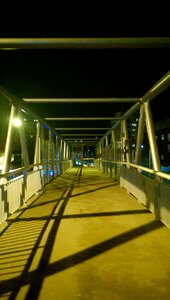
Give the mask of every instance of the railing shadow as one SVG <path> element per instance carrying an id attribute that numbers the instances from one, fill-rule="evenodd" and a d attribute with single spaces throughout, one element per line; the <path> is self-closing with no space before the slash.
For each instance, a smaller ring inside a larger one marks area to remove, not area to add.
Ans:
<path id="1" fill-rule="evenodd" d="M 21 244 L 24 243 L 25 250 L 17 250 L 18 248 L 14 243 L 5 255 L 6 260 L 12 257 L 16 263 L 20 263 L 24 267 L 19 274 L 13 267 L 8 275 L 15 275 L 10 279 L 1 280 L 0 287 L 0 295 L 2 296 L 9 293 L 8 299 L 15 300 L 22 286 L 29 285 L 25 298 L 25 300 L 38 299 L 45 278 L 49 276 L 70 268 L 108 251 L 109 250 L 114 248 L 154 230 L 156 230 L 164 226 L 161 222 L 155 220 L 141 226 L 125 232 L 73 254 L 65 257 L 50 264 L 50 259 L 60 224 L 62 219 L 98 217 L 111 216 L 141 213 L 148 213 L 148 210 L 137 210 L 113 212 L 107 212 L 87 214 L 81 214 L 63 215 L 69 200 L 72 196 L 73 190 L 76 182 L 79 182 L 81 178 L 81 171 L 76 173 L 76 178 L 74 178 L 73 183 L 69 188 L 63 190 L 62 196 L 58 199 L 53 207 L 49 216 L 30 218 L 24 218 L 20 213 L 20 218 L 18 218 L 12 223 L 18 224 L 18 228 L 25 239 L 21 240 Z M 33 261 L 36 255 L 38 250 L 42 251 L 39 262 L 36 268 L 32 270 L 31 267 Z M 41 241 L 45 233 L 47 235 L 46 242 L 42 247 Z M 1 260 L 5 273 L 8 269 L 3 261 Z M 9 245 L 13 236 L 8 233 Z M 26 242 L 28 238 L 28 234 L 30 234 L 30 239 L 27 244 Z M 50 231 L 48 226 L 52 220 Z M 31 223 L 28 228 L 23 226 Z M 21 220 L 23 224 L 22 229 L 20 225 Z M 100 190 L 101 186 L 99 189 L 93 189 L 96 190 Z M 56 210 L 58 211 L 56 215 Z"/>
<path id="2" fill-rule="evenodd" d="M 50 257 L 56 235 L 61 218 L 59 219 L 59 221 L 57 217 L 51 229 L 38 266 L 36 270 L 29 272 L 28 269 L 35 253 L 36 249 L 32 254 L 29 261 L 28 261 L 24 271 L 21 275 L 10 280 L 7 280 L 4 282 L 1 281 L 0 288 L 0 295 L 7 293 L 11 288 L 12 292 L 9 299 L 16 299 L 19 289 L 23 286 L 29 284 L 29 289 L 24 300 L 37 299 L 41 290 L 42 285 L 45 278 L 52 275 L 82 263 L 107 251 L 121 245 L 150 232 L 159 229 L 164 226 L 160 221 L 155 220 L 148 223 L 137 228 L 128 231 L 113 237 L 102 242 L 87 248 L 74 254 L 70 255 L 55 262 L 51 264 L 49 262 Z M 64 202 L 59 212 L 59 214 L 61 217 L 63 213 L 69 199 L 68 197 Z"/>

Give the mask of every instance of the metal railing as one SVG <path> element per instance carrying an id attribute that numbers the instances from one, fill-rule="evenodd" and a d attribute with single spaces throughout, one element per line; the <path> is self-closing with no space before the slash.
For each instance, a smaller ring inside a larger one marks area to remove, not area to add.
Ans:
<path id="1" fill-rule="evenodd" d="M 112 180 L 119 182 L 120 186 L 126 188 L 127 192 L 133 195 L 136 199 L 150 210 L 154 215 L 157 220 L 161 220 L 166 226 L 170 228 L 170 174 L 168 174 L 145 167 L 133 163 L 110 161 L 100 159 L 102 160 L 95 160 L 95 166 L 101 170 L 104 174 L 109 175 Z"/>
<path id="2" fill-rule="evenodd" d="M 115 165 L 119 166 L 123 166 L 130 167 L 134 168 L 139 171 L 143 171 L 150 174 L 154 175 L 157 180 L 161 180 L 159 179 L 162 178 L 166 179 L 170 181 L 170 174 L 165 173 L 160 171 L 156 171 L 152 169 L 139 165 L 132 163 L 118 161 L 114 161 L 104 160 L 100 159 L 102 160 L 95 160 L 96 167 L 100 169 L 101 169 L 101 166 L 96 166 L 102 164 L 102 168 L 103 172 L 108 174 L 109 173 L 109 169 L 112 169 Z M 108 170 L 105 169 L 109 168 L 108 169 Z"/>
<path id="3" fill-rule="evenodd" d="M 56 161 L 56 167 L 50 163 L 33 164 L 26 167 L 22 167 L 0 175 L 0 223 L 4 222 L 5 220 L 25 203 L 33 196 L 41 192 L 42 192 L 43 186 L 50 182 L 53 178 L 65 172 L 72 167 L 73 163 L 71 160 Z"/>

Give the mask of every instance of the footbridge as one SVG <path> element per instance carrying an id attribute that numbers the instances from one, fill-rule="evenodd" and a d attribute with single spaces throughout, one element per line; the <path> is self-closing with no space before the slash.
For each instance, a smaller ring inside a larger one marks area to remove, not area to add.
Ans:
<path id="1" fill-rule="evenodd" d="M 0 174 L 0 295 L 2 299 L 68 299 L 134 299 L 169 299 L 170 289 L 169 281 L 170 270 L 170 175 L 162 168 L 160 151 L 157 141 L 150 103 L 168 89 L 170 84 L 170 72 L 168 72 L 140 98 L 20 98 L 2 86 L 0 88 L 1 109 L 0 114 L 1 141 Z M 102 103 L 106 106 L 122 104 L 129 105 L 126 112 L 111 115 L 110 108 L 99 112 L 96 108 Z M 71 109 L 66 117 L 58 114 L 60 104 L 70 107 L 78 104 L 77 109 Z M 15 41 L 15 47 L 28 47 L 27 41 Z M 62 47 L 57 41 L 51 41 L 53 47 Z M 74 47 L 74 41 L 67 41 L 66 47 Z M 82 115 L 81 106 L 87 105 L 88 109 Z M 96 113 L 89 111 L 90 104 L 96 109 Z M 105 47 L 111 47 L 106 41 L 102 41 Z M 112 47 L 116 45 L 116 41 L 112 40 Z M 68 126 L 60 125 L 63 120 Z M 88 47 L 93 47 L 87 40 Z M 10 46 L 9 40 L 4 44 Z M 104 127 L 103 121 L 107 122 Z"/>

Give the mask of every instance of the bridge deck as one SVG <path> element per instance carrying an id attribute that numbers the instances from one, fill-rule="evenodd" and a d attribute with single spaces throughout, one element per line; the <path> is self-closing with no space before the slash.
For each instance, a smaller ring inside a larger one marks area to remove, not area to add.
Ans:
<path id="1" fill-rule="evenodd" d="M 82 169 L 74 168 L 55 179 L 45 187 L 44 192 L 30 201 L 27 207 L 23 207 L 10 217 L 7 222 L 0 226 L 0 293 L 1 299 L 15 299 L 19 300 L 28 299 L 35 299 L 46 300 L 57 299 L 62 300 L 93 299 L 97 300 L 102 299 L 108 300 L 115 299 L 147 299 L 169 299 L 170 295 L 170 230 L 160 222 L 155 220 L 154 216 L 131 195 L 96 169 L 88 167 Z"/>

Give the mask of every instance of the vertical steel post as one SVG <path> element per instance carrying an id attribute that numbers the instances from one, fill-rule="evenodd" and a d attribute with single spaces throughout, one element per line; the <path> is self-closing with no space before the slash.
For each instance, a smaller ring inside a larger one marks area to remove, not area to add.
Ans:
<path id="1" fill-rule="evenodd" d="M 12 153 L 12 149 L 13 133 L 13 120 L 15 116 L 16 110 L 16 109 L 12 104 L 11 106 L 11 111 L 9 120 L 7 136 L 6 141 L 4 156 L 4 160 L 2 170 L 2 174 L 3 174 L 9 171 L 11 158 Z"/>
<path id="2" fill-rule="evenodd" d="M 125 154 L 126 158 L 125 160 L 129 163 L 131 162 L 130 155 L 129 143 L 129 139 L 127 125 L 127 121 L 125 120 L 122 121 L 123 132 L 124 140 L 123 138 L 124 145 L 122 146 L 124 146 L 123 150 L 124 152 L 124 156 Z"/>
<path id="3" fill-rule="evenodd" d="M 28 149 L 26 141 L 25 134 L 24 126 L 21 126 L 18 128 L 19 132 L 20 139 L 22 154 L 23 162 L 25 167 L 29 165 L 29 160 Z M 18 116 L 21 120 L 23 124 L 23 120 L 21 112 L 19 112 L 18 115 Z"/>
<path id="4" fill-rule="evenodd" d="M 63 147 L 63 160 L 67 159 L 66 158 L 66 142 L 64 140 Z"/>
<path id="5" fill-rule="evenodd" d="M 141 103 L 140 110 L 140 114 L 138 126 L 137 137 L 136 146 L 135 163 L 139 165 L 141 161 L 141 145 L 143 140 L 144 128 L 145 121 L 144 108 L 143 103 Z"/>
<path id="6" fill-rule="evenodd" d="M 108 136 L 106 136 L 105 139 L 105 157 L 106 161 L 108 161 Z M 108 170 L 109 166 L 108 162 L 106 162 L 105 165 L 105 173 L 108 174 Z"/>
<path id="7" fill-rule="evenodd" d="M 111 135 L 112 152 L 111 157 L 112 160 L 115 161 L 116 153 L 116 139 L 115 130 L 112 130 Z M 116 173 L 117 165 L 115 162 L 112 167 L 114 167 L 114 176 L 116 179 Z"/>
<path id="8" fill-rule="evenodd" d="M 160 171 L 160 163 L 158 151 L 155 135 L 153 123 L 152 116 L 148 100 L 147 102 L 144 102 L 144 107 L 146 123 L 147 131 L 149 142 L 152 159 L 154 172 L 155 171 Z"/>
<path id="9" fill-rule="evenodd" d="M 60 167 L 59 162 L 60 149 L 59 146 L 59 139 L 57 135 L 56 138 L 56 162 L 57 176 L 60 172 L 59 169 L 60 168 L 59 165 Z"/>
<path id="10" fill-rule="evenodd" d="M 61 138 L 60 143 L 60 160 L 64 159 L 63 158 L 63 140 Z"/>
<path id="11" fill-rule="evenodd" d="M 123 121 L 121 121 L 120 132 L 121 147 L 121 160 L 123 163 L 124 159 L 124 155 L 123 151 L 124 149 L 124 138 L 123 125 Z"/>
<path id="12" fill-rule="evenodd" d="M 41 162 L 40 153 L 40 124 L 41 123 L 37 122 L 36 129 L 36 138 L 35 147 L 34 160 L 34 164 L 39 164 Z"/>
<path id="13" fill-rule="evenodd" d="M 96 157 L 100 156 L 99 155 L 99 144 L 97 144 L 96 147 Z"/>
<path id="14" fill-rule="evenodd" d="M 99 145 L 99 158 L 101 158 L 102 148 L 102 144 L 100 140 Z"/>
<path id="15" fill-rule="evenodd" d="M 115 139 L 114 144 L 114 161 L 117 162 L 117 143 Z M 118 166 L 116 162 L 114 165 L 114 172 L 115 182 L 117 179 L 117 168 Z"/>
<path id="16" fill-rule="evenodd" d="M 112 130 L 111 135 L 111 143 L 114 144 L 115 138 L 115 130 Z"/>
<path id="17" fill-rule="evenodd" d="M 98 164 L 99 171 L 102 167 L 101 165 L 102 163 L 100 159 L 102 158 L 102 145 L 101 140 L 98 145 L 98 156 L 97 156 L 99 160 L 99 166 Z"/>
<path id="18" fill-rule="evenodd" d="M 105 139 L 106 143 L 105 144 L 107 148 L 108 145 L 108 136 L 106 136 Z"/>
<path id="19" fill-rule="evenodd" d="M 50 130 L 49 132 L 49 141 L 50 155 L 49 159 L 50 165 L 50 170 L 51 168 L 51 164 L 52 166 L 52 173 L 54 178 L 54 139 L 53 134 Z M 51 159 L 51 163 L 50 161 Z"/>
<path id="20" fill-rule="evenodd" d="M 70 144 L 66 143 L 66 160 L 69 160 L 69 145 Z"/>
<path id="21" fill-rule="evenodd" d="M 57 135 L 56 138 L 56 160 L 59 160 L 59 139 Z"/>

